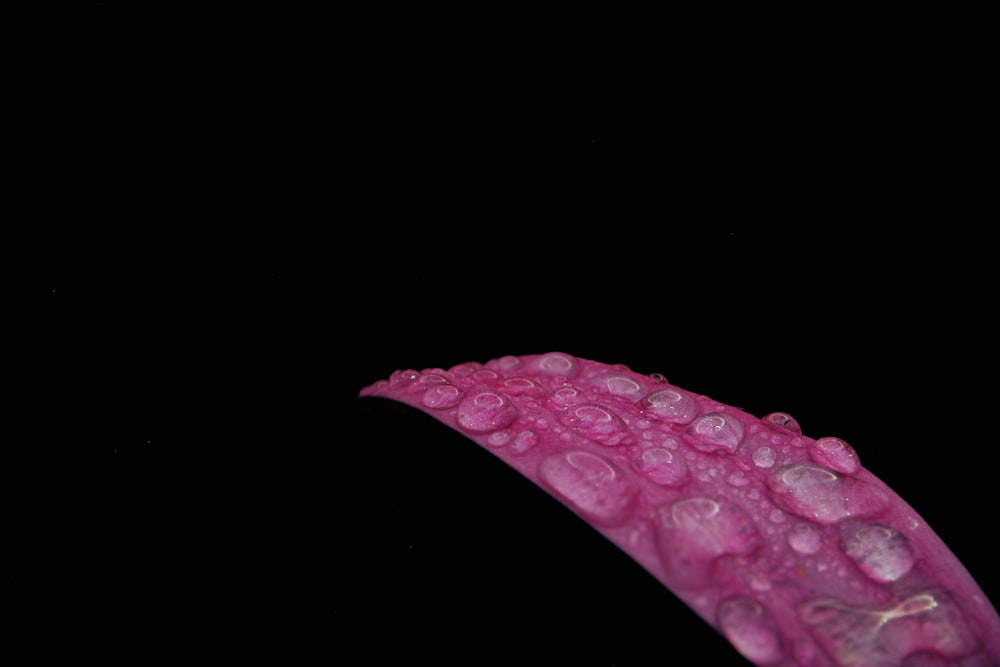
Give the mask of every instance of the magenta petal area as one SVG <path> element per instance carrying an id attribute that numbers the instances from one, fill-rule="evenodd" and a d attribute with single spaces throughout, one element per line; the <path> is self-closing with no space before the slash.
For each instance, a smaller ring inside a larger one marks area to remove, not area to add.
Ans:
<path id="1" fill-rule="evenodd" d="M 873 666 L 996 667 L 1000 662 L 1000 618 L 985 593 L 931 527 L 906 501 L 862 465 L 864 454 L 835 436 L 809 437 L 790 414 L 774 413 L 761 417 L 671 384 L 662 374 L 647 375 L 559 351 L 461 363 L 450 368 L 403 369 L 361 390 L 361 397 L 387 398 L 428 414 L 500 459 L 608 540 L 698 615 L 752 665 L 794 667 L 850 667 Z M 613 641 L 599 633 L 601 616 L 646 613 L 623 598 L 616 608 L 577 610 L 560 608 L 553 590 L 539 590 L 537 605 L 551 605 L 552 615 L 581 614 L 579 641 Z M 688 643 L 664 626 L 662 636 L 634 636 L 630 641 L 663 642 L 665 663 Z M 558 576 L 562 564 L 543 553 L 523 554 Z M 543 493 L 525 512 L 552 512 Z M 532 614 L 512 609 L 509 632 Z M 589 586 L 586 570 L 573 570 L 578 586 Z M 453 521 L 457 530 L 467 518 L 458 510 Z M 392 446 L 424 446 L 403 441 Z"/>

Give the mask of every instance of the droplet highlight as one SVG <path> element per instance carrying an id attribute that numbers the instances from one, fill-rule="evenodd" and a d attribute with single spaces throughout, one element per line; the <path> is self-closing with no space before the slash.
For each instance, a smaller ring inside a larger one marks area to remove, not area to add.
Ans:
<path id="1" fill-rule="evenodd" d="M 854 449 L 844 441 L 835 437 L 826 437 L 815 441 L 809 447 L 810 458 L 817 463 L 843 474 L 855 474 L 860 468 L 860 462 Z"/>
<path id="2" fill-rule="evenodd" d="M 776 458 L 772 447 L 765 446 L 755 450 L 752 455 L 752 460 L 755 466 L 766 469 L 774 466 Z"/>
<path id="3" fill-rule="evenodd" d="M 569 450 L 547 457 L 539 465 L 538 473 L 541 480 L 559 496 L 565 500 L 581 514 L 590 520 L 606 526 L 616 526 L 625 522 L 632 512 L 634 500 L 637 490 L 619 468 L 604 458 L 582 450 Z"/>
<path id="4" fill-rule="evenodd" d="M 744 435 L 742 424 L 735 416 L 719 412 L 706 414 L 700 417 L 688 427 L 688 433 L 692 435 L 692 445 L 700 451 L 709 452 L 723 451 L 730 453 L 735 452 L 742 440 Z"/>
<path id="5" fill-rule="evenodd" d="M 854 532 L 843 547 L 845 553 L 869 579 L 878 583 L 890 583 L 898 580 L 910 572 L 914 564 L 914 555 L 906 537 L 888 528 L 878 525 L 867 525 Z"/>
<path id="6" fill-rule="evenodd" d="M 518 410 L 507 397 L 494 392 L 484 391 L 468 397 L 461 401 L 458 408 L 457 419 L 458 424 L 464 429 L 475 432 L 489 432 L 503 428 L 513 423 L 518 415 Z"/>

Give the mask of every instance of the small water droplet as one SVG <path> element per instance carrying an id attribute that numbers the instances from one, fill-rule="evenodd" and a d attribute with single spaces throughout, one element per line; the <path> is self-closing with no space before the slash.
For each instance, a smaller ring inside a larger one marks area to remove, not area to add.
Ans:
<path id="1" fill-rule="evenodd" d="M 720 631 L 740 653 L 750 661 L 759 665 L 773 665 L 784 657 L 781 639 L 775 629 L 772 621 L 760 603 L 748 597 L 734 597 L 723 601 L 716 610 L 716 618 Z"/>
<path id="2" fill-rule="evenodd" d="M 800 523 L 789 530 L 786 536 L 786 540 L 791 548 L 798 553 L 804 555 L 814 555 L 820 551 L 822 544 L 822 535 L 816 527 L 810 524 Z"/>
<path id="3" fill-rule="evenodd" d="M 744 433 L 741 423 L 735 416 L 720 412 L 704 414 L 688 427 L 688 432 L 693 436 L 692 444 L 696 449 L 706 452 L 725 451 L 731 453 L 735 452 L 743 438 Z"/>
<path id="4" fill-rule="evenodd" d="M 775 463 L 775 453 L 771 447 L 760 447 L 753 452 L 752 459 L 755 465 L 760 468 L 771 468 Z"/>
<path id="5" fill-rule="evenodd" d="M 860 462 L 854 449 L 844 441 L 835 437 L 826 437 L 815 441 L 809 448 L 810 457 L 816 462 L 833 470 L 846 474 L 855 474 L 860 468 Z"/>
<path id="6" fill-rule="evenodd" d="M 662 389 L 654 392 L 642 399 L 640 407 L 644 414 L 654 415 L 667 422 L 679 424 L 687 424 L 698 414 L 698 404 L 691 395 L 680 389 L 672 388 L 670 389 Z"/>
<path id="7" fill-rule="evenodd" d="M 541 388 L 528 378 L 520 377 L 512 377 L 505 380 L 503 384 L 505 392 L 511 395 L 516 395 L 537 394 L 541 392 Z"/>
<path id="8" fill-rule="evenodd" d="M 539 466 L 538 474 L 543 481 L 587 519 L 606 526 L 622 525 L 631 514 L 637 489 L 629 482 L 627 476 L 611 462 L 601 457 L 582 450 L 562 451 L 544 459 Z"/>
<path id="9" fill-rule="evenodd" d="M 460 426 L 470 431 L 479 432 L 488 432 L 508 426 L 517 418 L 518 410 L 509 399 L 498 393 L 483 391 L 472 396 L 466 397 L 458 406 L 457 421 Z"/>
<path id="10" fill-rule="evenodd" d="M 518 453 L 522 453 L 533 447 L 537 444 L 537 437 L 535 433 L 529 430 L 525 430 L 518 433 L 513 444 L 512 449 Z"/>
<path id="11" fill-rule="evenodd" d="M 565 387 L 557 389 L 553 392 L 550 398 L 550 402 L 556 407 L 561 408 L 569 407 L 577 404 L 584 400 L 583 397 L 578 390 L 572 387 Z"/>
<path id="12" fill-rule="evenodd" d="M 449 372 L 458 378 L 468 378 L 479 368 L 478 364 L 470 362 L 454 365 L 449 370 Z"/>
<path id="13" fill-rule="evenodd" d="M 511 440 L 513 434 L 509 431 L 497 431 L 490 434 L 487 439 L 488 444 L 494 447 L 501 447 L 507 445 Z"/>
<path id="14" fill-rule="evenodd" d="M 657 383 L 667 383 L 667 379 L 666 376 L 657 372 L 650 373 L 648 377 L 652 380 Z"/>
<path id="15" fill-rule="evenodd" d="M 800 424 L 789 414 L 781 412 L 774 412 L 764 416 L 763 421 L 772 425 L 777 426 L 793 434 L 802 434 Z"/>
<path id="16" fill-rule="evenodd" d="M 396 389 L 408 386 L 418 379 L 420 375 L 417 371 L 410 369 L 406 370 L 397 370 L 390 375 L 389 382 L 391 388 Z"/>
<path id="17" fill-rule="evenodd" d="M 740 471 L 734 471 L 728 476 L 726 481 L 731 485 L 737 487 L 744 487 L 750 483 L 750 479 L 746 477 L 744 473 Z"/>
<path id="18" fill-rule="evenodd" d="M 751 589 L 758 592 L 765 592 L 772 589 L 772 583 L 764 573 L 758 572 L 753 572 L 747 576 L 747 582 Z"/>
<path id="19" fill-rule="evenodd" d="M 879 525 L 868 525 L 859 529 L 849 538 L 844 546 L 844 551 L 857 565 L 864 574 L 877 583 L 891 583 L 908 574 L 914 564 L 914 556 L 907 539 L 901 534 Z"/>
<path id="20" fill-rule="evenodd" d="M 472 378 L 477 381 L 487 384 L 491 384 L 500 377 L 495 371 L 487 369 L 476 370 L 472 375 Z"/>
<path id="21" fill-rule="evenodd" d="M 774 509 L 770 511 L 768 516 L 769 520 L 774 523 L 781 523 L 785 521 L 786 517 L 785 513 L 778 509 Z"/>
<path id="22" fill-rule="evenodd" d="M 455 387 L 449 384 L 440 384 L 442 385 L 433 386 L 426 390 L 422 397 L 422 402 L 426 407 L 440 409 L 453 407 L 459 403 L 465 394 L 462 391 Z"/>
<path id="23" fill-rule="evenodd" d="M 419 381 L 423 386 L 430 386 L 442 384 L 450 384 L 449 380 L 441 374 L 433 372 L 425 372 L 420 376 Z"/>
<path id="24" fill-rule="evenodd" d="M 680 486 L 689 479 L 689 473 L 686 465 L 683 460 L 675 456 L 667 449 L 655 447 L 644 450 L 633 462 L 637 469 L 658 485 L 672 487 Z"/>
<path id="25" fill-rule="evenodd" d="M 561 423 L 588 438 L 607 446 L 616 446 L 624 444 L 630 444 L 634 440 L 624 421 L 605 407 L 595 404 L 589 403 L 570 408 L 561 418 Z"/>

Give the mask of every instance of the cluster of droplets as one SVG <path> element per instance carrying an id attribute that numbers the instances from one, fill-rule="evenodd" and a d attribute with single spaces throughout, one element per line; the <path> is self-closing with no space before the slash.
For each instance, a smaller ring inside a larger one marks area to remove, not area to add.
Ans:
<path id="1" fill-rule="evenodd" d="M 792 416 L 777 411 L 760 419 L 671 385 L 659 374 L 643 376 L 628 369 L 585 361 L 560 352 L 422 371 L 402 370 L 365 391 L 371 395 L 383 395 L 418 406 L 467 434 L 562 499 L 574 511 L 609 536 L 635 525 L 651 525 L 659 577 L 690 604 L 710 599 L 717 627 L 742 654 L 756 664 L 830 664 L 842 667 L 866 664 L 867 655 L 884 656 L 883 664 L 979 667 L 976 642 L 946 589 L 931 589 L 923 576 L 916 576 L 917 556 L 905 532 L 877 520 L 892 502 L 884 489 L 857 476 L 862 467 L 854 449 L 840 438 L 807 439 Z M 861 599 L 884 599 L 884 605 L 862 604 L 831 596 L 810 594 L 796 606 L 795 621 L 813 638 L 813 644 L 782 635 L 788 615 L 778 610 L 778 590 L 806 576 Z M 817 645 L 832 663 L 818 662 Z M 711 594 L 724 581 L 725 591 Z M 848 577 L 852 570 L 864 579 Z"/>

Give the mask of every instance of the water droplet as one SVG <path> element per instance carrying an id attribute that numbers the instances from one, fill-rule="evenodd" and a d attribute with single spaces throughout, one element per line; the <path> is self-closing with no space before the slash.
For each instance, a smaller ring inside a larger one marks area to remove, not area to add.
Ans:
<path id="1" fill-rule="evenodd" d="M 702 497 L 695 497 L 682 500 L 672 504 L 659 507 L 658 545 L 664 566 L 672 575 L 672 583 L 682 587 L 695 588 L 713 584 L 711 565 L 715 559 L 725 554 L 745 555 L 753 552 L 760 544 L 760 535 L 747 513 L 737 505 Z"/>
<path id="2" fill-rule="evenodd" d="M 822 546 L 822 534 L 817 528 L 810 524 L 800 523 L 789 530 L 786 536 L 786 540 L 791 548 L 798 553 L 804 555 L 814 555 L 819 552 Z"/>
<path id="3" fill-rule="evenodd" d="M 775 455 L 773 449 L 765 446 L 755 450 L 752 455 L 752 459 L 755 465 L 760 468 L 769 468 L 773 466 L 775 462 Z"/>
<path id="4" fill-rule="evenodd" d="M 655 447 L 643 451 L 634 461 L 635 468 L 643 473 L 655 483 L 662 486 L 677 487 L 689 480 L 689 474 L 686 464 L 667 449 Z"/>
<path id="5" fill-rule="evenodd" d="M 561 423 L 588 438 L 607 446 L 615 446 L 623 444 L 631 444 L 633 438 L 624 421 L 605 407 L 596 404 L 588 403 L 571 408 L 561 416 Z"/>
<path id="6" fill-rule="evenodd" d="M 760 592 L 765 592 L 771 589 L 773 586 L 766 574 L 759 572 L 752 572 L 747 577 L 747 582 L 751 589 Z"/>
<path id="7" fill-rule="evenodd" d="M 542 388 L 529 379 L 522 377 L 512 377 L 505 380 L 503 384 L 505 392 L 511 395 L 516 395 L 537 394 L 541 393 Z"/>
<path id="8" fill-rule="evenodd" d="M 395 371 L 390 375 L 389 384 L 391 388 L 396 389 L 408 386 L 418 379 L 420 375 L 417 371 L 410 369 L 406 370 L 399 370 Z"/>
<path id="9" fill-rule="evenodd" d="M 608 526 L 616 526 L 625 522 L 632 512 L 634 498 L 637 490 L 628 480 L 627 476 L 612 463 L 601 457 L 582 450 L 569 450 L 545 458 L 539 466 L 539 476 L 555 493 L 568 502 L 582 515 L 589 520 Z"/>
<path id="10" fill-rule="evenodd" d="M 472 375 L 472 377 L 475 381 L 491 384 L 500 377 L 495 371 L 487 369 L 476 370 Z"/>
<path id="11" fill-rule="evenodd" d="M 667 383 L 667 378 L 661 373 L 655 372 L 649 374 L 648 377 L 653 381 L 657 383 Z"/>
<path id="12" fill-rule="evenodd" d="M 750 479 L 746 477 L 744 473 L 740 471 L 734 471 L 728 476 L 726 481 L 731 485 L 737 487 L 742 487 L 747 485 L 750 483 Z"/>
<path id="13" fill-rule="evenodd" d="M 515 369 L 521 365 L 521 361 L 517 356 L 507 355 L 498 359 L 494 362 L 490 364 L 493 367 L 505 371 L 509 371 Z"/>
<path id="14" fill-rule="evenodd" d="M 575 376 L 578 371 L 578 364 L 574 358 L 569 355 L 558 353 L 552 353 L 541 357 L 537 360 L 537 367 L 541 372 L 552 375 L 560 375 L 570 378 Z"/>
<path id="15" fill-rule="evenodd" d="M 848 557 L 852 559 L 866 576 L 877 583 L 891 583 L 906 575 L 914 566 L 914 556 L 907 539 L 901 534 L 879 525 L 868 525 L 859 529 L 849 538 L 844 546 L 844 551 Z"/>
<path id="16" fill-rule="evenodd" d="M 887 499 L 883 492 L 871 485 L 851 478 L 842 479 L 828 469 L 806 464 L 798 464 L 779 468 L 768 480 L 768 485 L 772 491 L 772 497 L 776 504 L 798 516 L 814 520 L 825 525 L 834 524 L 851 516 L 860 517 L 869 516 L 884 509 Z"/>
<path id="17" fill-rule="evenodd" d="M 735 451 L 744 437 L 743 426 L 735 416 L 717 412 L 706 414 L 699 418 L 688 427 L 688 432 L 693 436 L 692 445 L 697 449 L 704 452 L 725 451 L 731 453 Z"/>
<path id="18" fill-rule="evenodd" d="M 551 396 L 550 401 L 555 407 L 562 408 L 569 407 L 577 404 L 584 400 L 580 393 L 577 389 L 570 387 L 564 387 L 554 391 Z"/>
<path id="19" fill-rule="evenodd" d="M 495 447 L 501 447 L 509 444 L 513 435 L 510 431 L 503 430 L 505 431 L 497 431 L 490 434 L 487 439 L 488 445 Z"/>
<path id="20" fill-rule="evenodd" d="M 774 509 L 770 511 L 768 516 L 769 520 L 774 523 L 781 523 L 785 521 L 786 517 L 785 513 L 778 509 Z"/>
<path id="21" fill-rule="evenodd" d="M 622 376 L 612 376 L 605 379 L 605 385 L 610 393 L 620 396 L 631 396 L 640 392 L 641 388 L 639 384 L 630 378 Z"/>
<path id="22" fill-rule="evenodd" d="M 450 368 L 449 372 L 458 378 L 468 378 L 479 368 L 479 364 L 469 362 L 456 365 Z"/>
<path id="23" fill-rule="evenodd" d="M 781 412 L 774 412 L 764 416 L 763 421 L 772 425 L 777 426 L 793 434 L 802 434 L 800 424 L 789 414 Z"/>
<path id="24" fill-rule="evenodd" d="M 654 415 L 669 423 L 688 424 L 698 413 L 698 405 L 694 398 L 683 390 L 672 388 L 655 391 L 642 399 L 640 407 L 644 414 Z"/>
<path id="25" fill-rule="evenodd" d="M 537 437 L 535 433 L 529 430 L 525 430 L 518 433 L 513 444 L 512 449 L 518 453 L 522 453 L 533 447 L 537 444 Z"/>
<path id="26" fill-rule="evenodd" d="M 473 396 L 467 397 L 459 404 L 457 416 L 458 424 L 469 431 L 480 432 L 487 432 L 496 430 L 507 426 L 514 422 L 518 413 L 517 409 L 508 398 L 494 392 L 484 391 Z"/>
<path id="27" fill-rule="evenodd" d="M 420 383 L 425 386 L 430 386 L 442 384 L 450 384 L 449 380 L 441 374 L 433 372 L 424 372 L 419 379 Z"/>
<path id="28" fill-rule="evenodd" d="M 433 386 L 426 390 L 422 398 L 422 403 L 427 407 L 440 409 L 453 407 L 459 403 L 465 394 L 462 391 L 455 387 L 449 384 L 440 384 L 442 385 Z"/>
<path id="29" fill-rule="evenodd" d="M 753 663 L 760 665 L 771 665 L 780 661 L 785 656 L 780 636 L 776 631 L 772 621 L 760 603 L 748 597 L 734 597 L 723 601 L 716 610 L 716 619 L 720 631 L 741 654 Z"/>
<path id="30" fill-rule="evenodd" d="M 841 473 L 848 474 L 855 474 L 860 468 L 860 462 L 854 449 L 844 441 L 835 437 L 826 437 L 815 441 L 809 448 L 809 452 L 813 461 Z"/>

